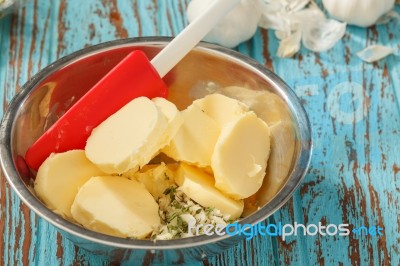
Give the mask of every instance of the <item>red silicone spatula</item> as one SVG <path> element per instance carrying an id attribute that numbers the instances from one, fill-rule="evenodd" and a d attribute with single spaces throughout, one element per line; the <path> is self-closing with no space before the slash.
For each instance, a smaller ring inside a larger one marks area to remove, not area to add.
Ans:
<path id="1" fill-rule="evenodd" d="M 81 98 L 27 150 L 25 159 L 29 167 L 36 170 L 50 154 L 76 149 L 83 149 L 92 130 L 107 118 L 133 99 L 140 96 L 145 96 L 151 98 L 159 96 L 166 97 L 168 90 L 162 79 L 217 23 L 220 19 L 232 9 L 240 0 L 214 0 L 208 8 L 177 36 L 150 62 L 144 54 L 138 50 L 132 52 L 126 57 Z"/>

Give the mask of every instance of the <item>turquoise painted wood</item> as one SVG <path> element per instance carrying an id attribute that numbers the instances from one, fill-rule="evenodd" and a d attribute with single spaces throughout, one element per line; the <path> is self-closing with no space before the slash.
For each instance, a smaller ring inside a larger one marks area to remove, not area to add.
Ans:
<path id="1" fill-rule="evenodd" d="M 199 265 L 400 265 L 400 257 L 400 47 L 400 22 L 393 21 L 388 24 L 367 28 L 348 27 L 345 37 L 330 52 L 317 54 L 304 49 L 292 59 L 282 59 L 275 56 L 278 44 L 273 32 L 259 30 L 251 40 L 239 46 L 237 50 L 257 60 L 272 69 L 290 85 L 301 99 L 311 121 L 314 141 L 313 155 L 310 169 L 305 179 L 290 201 L 268 219 L 268 223 L 336 224 L 347 223 L 356 228 L 362 226 L 379 226 L 383 228 L 383 236 L 360 235 L 336 236 L 291 236 L 284 241 L 279 237 L 256 237 L 249 241 L 245 241 L 216 257 L 204 259 Z M 1 115 L 16 92 L 31 76 L 50 63 L 67 54 L 87 46 L 110 40 L 128 37 L 157 35 L 174 36 L 187 24 L 185 9 L 190 0 L 123 0 L 101 1 L 56 0 L 48 1 L 30 0 L 24 8 L 20 8 L 16 13 L 0 20 L 0 81 Z M 36 216 L 22 203 L 2 178 L 0 193 L 0 265 L 119 265 L 105 257 L 91 254 L 78 248 L 59 234 L 46 222 Z M 393 47 L 396 54 L 374 64 L 365 64 L 356 57 L 355 53 L 370 44 L 381 44 Z"/>

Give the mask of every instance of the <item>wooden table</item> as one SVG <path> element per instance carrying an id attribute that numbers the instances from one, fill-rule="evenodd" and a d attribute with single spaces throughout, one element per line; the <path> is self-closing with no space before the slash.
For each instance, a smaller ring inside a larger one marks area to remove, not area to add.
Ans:
<path id="1" fill-rule="evenodd" d="M 266 222 L 289 224 L 350 224 L 351 229 L 363 226 L 378 226 L 384 229 L 381 236 L 351 234 L 347 236 L 292 236 L 283 241 L 279 236 L 257 237 L 248 242 L 244 241 L 216 257 L 204 259 L 203 265 L 318 265 L 400 265 L 400 68 L 400 22 L 393 21 L 388 24 L 367 28 L 348 27 L 345 37 L 331 50 L 325 53 L 316 53 L 303 49 L 294 58 L 282 59 L 275 56 L 278 43 L 272 31 L 258 30 L 253 39 L 239 46 L 237 50 L 261 62 L 281 76 L 294 90 L 300 98 L 308 114 L 312 125 L 314 145 L 313 155 L 309 171 L 293 198 L 271 217 Z M 101 1 L 56 0 L 48 1 L 30 0 L 25 7 L 0 21 L 0 80 L 1 116 L 13 96 L 26 81 L 46 65 L 65 55 L 87 46 L 110 40 L 138 36 L 162 35 L 167 36 L 176 35 L 187 23 L 185 8 L 190 0 L 123 0 Z M 94 255 L 78 248 L 58 234 L 54 228 L 31 212 L 18 198 L 2 177 L 1 183 L 0 220 L 0 265 L 70 265 L 74 264 L 85 265 L 118 264 L 104 257 Z M 354 54 L 368 45 L 377 43 L 393 47 L 396 54 L 373 64 L 362 63 Z"/>

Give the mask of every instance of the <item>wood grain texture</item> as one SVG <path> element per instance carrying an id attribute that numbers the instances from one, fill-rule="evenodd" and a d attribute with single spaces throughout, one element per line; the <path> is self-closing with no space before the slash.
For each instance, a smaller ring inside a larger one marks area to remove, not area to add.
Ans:
<path id="1" fill-rule="evenodd" d="M 216 257 L 208 258 L 195 265 L 400 265 L 400 259 L 400 81 L 400 22 L 393 21 L 388 24 L 367 28 L 348 27 L 345 37 L 329 52 L 317 54 L 304 49 L 292 59 L 282 59 L 275 56 L 278 44 L 273 32 L 259 30 L 251 40 L 239 46 L 237 50 L 257 60 L 272 69 L 292 87 L 300 98 L 308 114 L 312 125 L 314 145 L 311 167 L 305 179 L 291 200 L 265 222 L 270 223 L 336 224 L 347 223 L 354 227 L 377 225 L 383 228 L 383 236 L 291 236 L 284 241 L 279 237 L 256 237 L 249 241 L 244 241 Z M 14 14 L 0 20 L 0 79 L 1 115 L 16 92 L 31 76 L 50 63 L 63 56 L 87 46 L 106 41 L 128 37 L 161 35 L 174 37 L 187 23 L 185 9 L 190 0 L 142 0 L 128 1 L 124 0 L 102 1 L 55 0 L 47 1 L 31 0 Z M 2 176 L 0 186 L 0 265 L 115 265 L 120 264 L 78 248 L 64 238 L 51 226 L 28 210 L 11 189 Z M 396 54 L 374 64 L 365 64 L 354 54 L 368 45 L 377 43 L 393 47 Z"/>

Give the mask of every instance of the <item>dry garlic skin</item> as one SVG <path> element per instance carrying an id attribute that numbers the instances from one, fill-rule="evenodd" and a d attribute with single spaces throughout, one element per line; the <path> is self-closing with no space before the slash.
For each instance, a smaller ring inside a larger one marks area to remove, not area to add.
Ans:
<path id="1" fill-rule="evenodd" d="M 243 211 L 244 205 L 243 200 L 233 200 L 214 187 L 214 178 L 197 167 L 181 163 L 176 173 L 175 180 L 181 190 L 189 197 L 204 207 L 216 208 L 225 214 L 229 214 L 231 219 L 235 219 L 239 218 Z"/>
<path id="2" fill-rule="evenodd" d="M 215 187 L 231 197 L 235 199 L 244 199 L 256 193 L 262 184 L 265 173 L 270 150 L 270 133 L 268 125 L 260 119 L 252 112 L 248 112 L 226 125 L 222 130 L 215 147 L 211 160 L 211 166 L 214 174 L 215 182 Z"/>
<path id="3" fill-rule="evenodd" d="M 147 237 L 156 227 L 160 225 L 160 218 L 158 214 L 158 205 L 152 196 L 141 183 L 123 177 L 113 176 L 104 176 L 100 177 L 93 177 L 79 190 L 71 209 L 72 215 L 75 220 L 86 228 L 98 232 L 114 236 L 121 237 L 139 238 L 140 239 Z"/>
<path id="4" fill-rule="evenodd" d="M 145 97 L 139 97 L 130 102 L 108 118 L 92 131 L 92 133 L 88 139 L 85 149 L 87 157 L 102 170 L 107 173 L 123 173 L 133 168 L 147 164 L 158 152 L 160 148 L 160 141 L 164 139 L 168 126 L 167 118 L 156 106 L 151 100 Z"/>
<path id="5" fill-rule="evenodd" d="M 51 154 L 40 167 L 37 174 L 34 186 L 34 189 L 38 197 L 51 209 L 64 217 L 71 218 L 71 206 L 78 191 L 92 176 L 102 175 L 105 174 L 86 158 L 84 150 L 72 150 L 63 153 Z"/>

